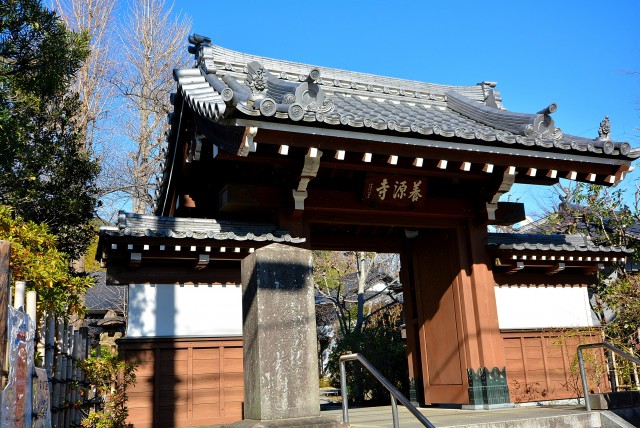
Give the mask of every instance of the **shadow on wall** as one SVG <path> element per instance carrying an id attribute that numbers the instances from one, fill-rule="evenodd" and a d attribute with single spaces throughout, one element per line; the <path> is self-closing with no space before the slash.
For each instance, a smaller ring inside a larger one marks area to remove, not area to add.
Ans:
<path id="1" fill-rule="evenodd" d="M 178 401 L 186 401 L 187 397 L 178 397 L 179 393 L 186 394 L 186 389 L 179 384 L 183 381 L 178 373 L 187 373 L 187 367 L 178 367 L 189 363 L 186 359 L 177 360 L 175 346 L 155 348 L 155 387 L 154 396 L 153 427 L 165 426 L 170 427 L 176 426 L 176 414 Z M 160 286 L 155 287 L 156 291 L 155 308 L 155 329 L 156 335 L 161 332 L 167 332 L 166 336 L 175 336 L 176 323 L 175 319 L 177 311 L 176 304 L 176 289 L 174 285 Z M 184 412 L 185 406 L 180 406 Z"/>

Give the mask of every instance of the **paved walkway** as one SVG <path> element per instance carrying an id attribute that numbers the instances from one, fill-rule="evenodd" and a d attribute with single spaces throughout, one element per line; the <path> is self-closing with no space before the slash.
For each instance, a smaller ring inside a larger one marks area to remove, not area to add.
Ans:
<path id="1" fill-rule="evenodd" d="M 420 408 L 419 410 L 437 427 L 469 426 L 529 419 L 540 419 L 557 416 L 578 417 L 584 418 L 588 416 L 583 406 L 563 405 L 565 406 L 532 406 L 508 408 L 489 410 L 471 410 L 436 408 Z M 381 407 L 359 408 L 349 409 L 349 422 L 353 428 L 371 428 L 392 427 L 392 415 L 390 405 Z M 400 427 L 406 428 L 423 427 L 412 414 L 402 406 L 398 406 Z M 322 415 L 342 415 L 341 409 L 335 409 L 322 411 Z M 594 412 L 593 416 L 599 420 L 599 416 Z"/>

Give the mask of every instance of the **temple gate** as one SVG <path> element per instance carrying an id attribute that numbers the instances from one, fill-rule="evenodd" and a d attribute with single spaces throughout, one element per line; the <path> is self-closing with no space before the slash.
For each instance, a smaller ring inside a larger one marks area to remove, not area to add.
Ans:
<path id="1" fill-rule="evenodd" d="M 174 95 L 163 176 L 159 183 L 155 217 L 123 215 L 118 227 L 103 229 L 98 257 L 106 264 L 110 283 L 186 284 L 240 283 L 240 259 L 275 241 L 309 250 L 363 250 L 401 253 L 409 369 L 425 403 L 453 403 L 483 407 L 509 403 L 508 371 L 496 304 L 494 270 L 551 269 L 558 263 L 493 262 L 503 253 L 489 254 L 487 225 L 510 225 L 524 219 L 523 204 L 497 202 L 516 183 L 552 185 L 562 178 L 610 186 L 623 179 L 637 153 L 627 143 L 610 141 L 606 128 L 594 139 L 569 136 L 556 127 L 551 115 L 558 107 L 552 103 L 533 115 L 507 111 L 493 82 L 457 87 L 402 80 L 275 60 L 233 52 L 211 44 L 209 39 L 197 35 L 190 38 L 197 63 L 194 68 L 176 70 L 177 91 Z M 567 260 L 566 269 L 584 269 L 597 264 L 595 260 L 573 265 Z"/>

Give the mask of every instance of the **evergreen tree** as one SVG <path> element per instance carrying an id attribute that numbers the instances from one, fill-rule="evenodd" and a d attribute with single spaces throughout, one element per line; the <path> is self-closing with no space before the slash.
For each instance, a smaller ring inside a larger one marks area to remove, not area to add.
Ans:
<path id="1" fill-rule="evenodd" d="M 70 81 L 88 54 L 86 34 L 69 32 L 53 11 L 49 10 L 38 0 L 5 0 L 0 6 L 0 204 L 14 206 L 15 213 L 30 221 L 46 224 L 56 237 L 58 249 L 77 259 L 86 249 L 94 232 L 91 226 L 96 198 L 95 178 L 100 168 L 84 148 L 84 137 L 74 118 L 79 107 L 78 95 L 69 91 Z"/>

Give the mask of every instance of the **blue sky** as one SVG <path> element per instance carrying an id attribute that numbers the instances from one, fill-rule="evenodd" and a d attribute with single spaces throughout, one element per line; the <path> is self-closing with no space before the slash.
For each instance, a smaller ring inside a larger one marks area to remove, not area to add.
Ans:
<path id="1" fill-rule="evenodd" d="M 484 80 L 497 81 L 506 108 L 518 112 L 535 112 L 556 101 L 559 110 L 553 115 L 555 122 L 565 133 L 592 138 L 596 137 L 599 124 L 606 114 L 610 117 L 612 138 L 640 146 L 640 60 L 640 0 L 603 1 L 558 1 L 396 1 L 244 2 L 181 0 L 174 7 L 192 18 L 194 32 L 210 37 L 213 43 L 231 49 L 263 56 L 323 66 L 442 84 L 472 85 Z M 530 186 L 518 186 L 510 193 L 511 200 L 520 199 L 526 203 L 528 214 L 534 214 L 546 200 L 551 191 Z M 628 187 L 639 174 L 636 170 L 625 182 Z"/>

